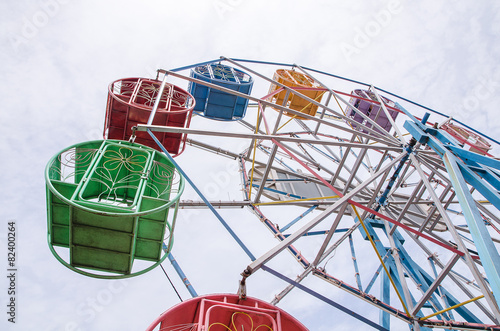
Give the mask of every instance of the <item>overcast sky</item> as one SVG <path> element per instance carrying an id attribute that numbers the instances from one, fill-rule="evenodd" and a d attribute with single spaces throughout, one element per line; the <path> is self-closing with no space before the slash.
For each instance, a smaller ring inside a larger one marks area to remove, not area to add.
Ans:
<path id="1" fill-rule="evenodd" d="M 87 278 L 67 270 L 54 259 L 47 248 L 44 166 L 55 153 L 72 144 L 101 138 L 108 83 L 126 77 L 151 77 L 157 68 L 171 69 L 224 56 L 237 58 L 298 64 L 373 84 L 454 117 L 496 139 L 500 138 L 500 117 L 497 112 L 500 98 L 500 4 L 496 2 L 448 1 L 357 1 L 239 0 L 133 1 L 19 0 L 0 2 L 0 78 L 1 115 L 0 150 L 2 155 L 0 200 L 1 204 L 0 248 L 6 252 L 6 221 L 13 220 L 17 223 L 18 247 L 18 313 L 16 326 L 6 322 L 5 312 L 0 320 L 1 330 L 143 330 L 162 312 L 179 301 L 159 267 L 143 276 L 116 282 Z M 211 232 L 221 226 L 213 217 L 186 217 L 179 224 L 174 254 L 199 293 L 236 292 L 238 275 L 250 261 L 223 231 Z M 286 304 L 287 309 L 313 330 L 332 330 L 332 322 L 315 310 L 314 299 L 303 298 L 311 302 L 311 308 L 295 307 L 293 301 Z M 266 230 L 244 219 L 256 240 L 248 245 L 259 255 L 259 238 L 268 234 Z M 164 264 L 184 299 L 189 297 L 170 265 Z M 0 297 L 5 308 L 7 281 L 1 276 Z M 196 161 L 188 151 L 178 159 L 185 165 Z M 276 293 L 284 287 L 284 283 L 276 281 Z M 203 175 L 193 173 L 194 179 L 202 181 Z"/>

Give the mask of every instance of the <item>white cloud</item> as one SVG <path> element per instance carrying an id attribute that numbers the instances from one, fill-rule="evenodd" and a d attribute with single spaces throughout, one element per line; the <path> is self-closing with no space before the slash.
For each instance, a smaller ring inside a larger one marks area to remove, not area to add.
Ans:
<path id="1" fill-rule="evenodd" d="M 74 143 L 98 138 L 103 123 L 108 83 L 119 78 L 146 75 L 158 66 L 169 69 L 224 56 L 300 64 L 373 84 L 461 119 L 496 138 L 500 136 L 499 119 L 496 115 L 500 88 L 498 3 L 469 3 L 453 1 L 452 5 L 427 1 L 416 3 L 402 2 L 401 11 L 391 16 L 389 23 L 371 36 L 369 44 L 361 48 L 355 45 L 356 34 L 369 28 L 366 22 L 377 22 L 376 14 L 387 8 L 391 2 L 347 5 L 338 1 L 321 1 L 313 4 L 302 1 L 133 1 L 84 2 L 55 0 L 27 1 L 0 4 L 1 43 L 3 51 L 0 55 L 1 136 L 0 149 L 3 155 L 1 181 L 2 219 L 13 218 L 19 225 L 19 324 L 14 327 L 1 318 L 2 329 L 70 330 L 75 325 L 81 330 L 144 329 L 161 312 L 179 301 L 160 269 L 127 281 L 126 288 L 101 301 L 100 308 L 90 308 L 85 304 L 106 295 L 110 283 L 86 278 L 69 271 L 55 261 L 46 246 L 45 194 L 43 172 L 46 162 L 59 150 Z M 197 290 L 203 293 L 222 291 L 236 292 L 239 274 L 250 261 L 211 214 L 203 209 L 197 217 L 178 224 L 174 254 Z M 221 212 L 254 252 L 259 255 L 276 243 L 255 217 L 246 209 L 229 209 Z M 264 275 L 258 275 L 249 292 L 269 297 L 286 285 Z M 316 301 L 304 298 L 314 307 L 304 313 L 293 299 L 283 305 L 304 318 L 313 329 L 316 325 Z M 467 97 L 474 97 L 478 100 L 471 118 L 460 110 Z M 347 61 L 339 46 L 343 42 L 354 46 L 360 50 Z M 190 297 L 171 267 L 164 263 L 184 299 Z M 239 182 L 222 198 L 240 199 Z M 202 188 L 205 174 L 201 171 L 192 175 Z M 179 157 L 179 162 L 187 165 L 194 160 Z M 267 281 L 270 285 L 258 290 L 258 285 Z M 0 291 L 4 291 L 6 285 L 0 282 Z"/>

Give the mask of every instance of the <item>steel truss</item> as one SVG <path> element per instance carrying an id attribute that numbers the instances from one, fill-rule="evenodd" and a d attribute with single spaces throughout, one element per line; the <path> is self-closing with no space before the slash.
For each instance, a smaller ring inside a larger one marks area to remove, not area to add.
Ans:
<path id="1" fill-rule="evenodd" d="M 222 62 L 252 75 L 256 85 L 251 96 L 190 77 L 188 70 L 200 64 L 172 70 L 159 70 L 165 81 L 169 79 L 194 83 L 248 99 L 250 104 L 246 119 L 208 130 L 206 124 L 196 128 L 196 123 L 207 119 L 193 119 L 191 128 L 163 127 L 152 125 L 153 113 L 147 124 L 137 126 L 137 131 L 188 133 L 187 144 L 201 154 L 210 152 L 238 163 L 244 196 L 241 200 L 214 199 L 195 201 L 181 201 L 180 208 L 224 208 L 248 208 L 279 242 L 260 256 L 255 258 L 242 243 L 253 238 L 236 239 L 252 260 L 242 274 L 243 281 L 261 269 L 290 283 L 273 299 L 275 305 L 297 287 L 334 306 L 330 292 L 317 293 L 302 285 L 305 279 L 331 284 L 381 311 L 378 323 L 366 321 L 372 327 L 386 331 L 397 320 L 407 323 L 412 330 L 428 330 L 436 328 L 464 330 L 499 330 L 500 266 L 499 254 L 500 162 L 488 153 L 481 155 L 472 152 L 442 129 L 438 123 L 451 120 L 443 114 L 373 86 L 294 64 L 262 62 L 222 57 L 202 64 Z M 285 86 L 272 78 L 273 71 L 280 68 L 292 69 L 313 78 L 324 93 L 322 100 L 313 100 L 304 94 L 306 89 Z M 271 84 L 318 107 L 318 113 L 314 116 L 271 102 L 268 88 Z M 390 122 L 390 130 L 386 131 L 376 120 L 352 106 L 356 96 L 350 92 L 356 89 L 366 89 L 375 96 L 371 101 Z M 302 272 L 293 280 L 280 271 L 271 269 L 269 262 L 282 259 L 283 251 L 291 252 Z M 240 150 L 224 148 L 228 141 L 247 146 Z M 340 272 L 350 259 L 353 273 Z M 365 312 L 353 309 L 343 311 L 357 317 Z M 396 103 L 390 105 L 382 100 L 382 95 Z M 266 215 L 282 209 L 279 217 Z M 389 111 L 398 111 L 397 119 L 392 118 Z M 499 142 L 485 136 L 496 148 Z M 373 289 L 377 283 L 381 291 Z"/>

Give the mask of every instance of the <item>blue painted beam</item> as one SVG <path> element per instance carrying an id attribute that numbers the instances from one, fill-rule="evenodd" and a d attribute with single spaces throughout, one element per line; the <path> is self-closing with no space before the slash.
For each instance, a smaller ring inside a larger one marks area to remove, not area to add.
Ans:
<path id="1" fill-rule="evenodd" d="M 293 198 L 300 199 L 306 199 L 306 197 L 304 197 L 293 194 L 287 192 L 281 191 L 275 189 L 267 188 L 269 187 L 264 187 L 264 190 L 275 193 L 279 194 Z M 261 186 L 258 184 L 252 184 L 252 188 L 253 187 L 259 188 Z M 314 203 L 314 201 L 311 201 L 311 203 Z"/>
<path id="2" fill-rule="evenodd" d="M 282 228 L 281 227 L 281 232 L 283 232 L 285 231 L 304 217 L 309 213 L 318 207 L 318 205 L 313 205 L 315 206 L 312 206 L 303 213 L 293 220 L 288 224 Z"/>
<path id="3" fill-rule="evenodd" d="M 390 305 L 390 297 L 391 299 L 390 292 L 390 283 L 388 275 L 384 272 L 381 277 L 382 277 L 380 284 L 381 288 L 381 297 L 383 302 Z M 379 313 L 379 322 L 380 324 L 388 329 L 390 329 L 390 315 L 386 312 L 381 310 Z"/>
<path id="4" fill-rule="evenodd" d="M 407 120 L 403 125 L 403 126 L 413 137 L 416 141 L 422 144 L 427 144 L 430 135 L 425 132 L 425 131 L 419 124 L 409 120 Z"/>
<path id="5" fill-rule="evenodd" d="M 459 147 L 451 145 L 447 147 L 456 155 L 461 159 L 467 164 L 471 164 L 470 161 L 489 167 L 491 167 L 495 169 L 500 170 L 500 162 L 499 160 L 472 152 Z"/>
<path id="6" fill-rule="evenodd" d="M 247 247 L 236 234 L 208 200 L 202 193 L 194 183 L 187 175 L 183 170 L 168 152 L 162 144 L 150 129 L 147 129 L 147 131 L 165 155 L 168 157 L 170 161 L 179 172 L 186 180 L 191 186 L 203 201 L 216 217 L 233 238 L 239 245 L 251 260 L 254 261 L 256 258 Z"/>
<path id="7" fill-rule="evenodd" d="M 366 289 L 365 288 L 366 293 L 370 293 L 371 288 L 380 274 L 382 270 L 383 266 L 381 263 L 380 265 L 374 274 L 368 285 Z M 382 260 L 385 263 L 388 257 L 389 251 L 383 256 Z"/>
<path id="8" fill-rule="evenodd" d="M 399 293 L 403 293 L 403 288 L 402 288 L 398 274 L 393 272 L 393 270 L 397 270 L 395 263 L 394 258 L 390 252 L 390 250 L 383 245 L 378 235 L 373 227 L 372 220 L 371 218 L 367 218 L 364 223 L 367 230 L 369 236 L 372 238 L 376 248 L 377 253 L 381 256 L 387 255 L 387 259 L 385 262 L 385 264 L 391 274 L 391 278 L 392 278 L 399 292 Z M 363 227 L 358 227 L 359 230 L 365 233 Z M 406 298 L 402 297 L 405 302 L 405 305 L 408 306 L 408 303 L 406 302 Z M 387 304 L 391 304 L 388 301 Z M 398 232 L 396 230 L 394 233 Z M 391 271 L 391 266 L 393 268 Z M 385 270 L 383 273 L 385 274 Z M 368 238 L 365 239 L 368 240 Z"/>
<path id="9" fill-rule="evenodd" d="M 453 163 L 458 166 L 457 173 L 459 173 L 464 180 L 464 184 L 465 186 L 467 181 L 470 184 L 478 191 L 491 203 L 500 211 L 500 195 L 498 191 L 493 187 L 499 185 L 498 179 L 493 182 L 494 186 L 490 185 L 485 179 L 493 180 L 492 177 L 481 178 L 473 171 L 467 166 L 465 166 L 454 161 Z M 464 207 L 462 205 L 462 210 Z M 474 208 L 477 209 L 477 207 Z"/>
<path id="10" fill-rule="evenodd" d="M 171 253 L 167 256 L 176 271 L 179 277 L 182 281 L 186 287 L 193 298 L 198 296 L 198 295 L 194 288 L 184 273 L 174 257 Z"/>
<path id="11" fill-rule="evenodd" d="M 431 276 L 419 265 L 415 263 L 400 241 L 395 240 L 395 245 L 398 250 L 401 261 L 409 277 L 422 286 L 422 290 L 425 292 L 434 281 L 436 279 Z M 369 233 L 376 243 L 377 250 L 381 256 L 387 254 L 387 258 L 386 265 L 389 269 L 392 277 L 400 293 L 402 293 L 402 289 L 399 277 L 397 273 L 395 273 L 396 267 L 394 259 L 386 247 L 382 246 L 380 239 L 374 230 L 371 220 L 367 219 L 365 224 Z M 469 310 L 464 306 L 460 306 L 454 310 L 467 321 L 471 323 L 481 323 L 481 321 Z M 436 296 L 440 294 L 436 291 L 430 298 L 425 306 L 431 308 L 433 312 L 443 309 Z M 451 293 L 442 287 L 442 291 L 450 305 L 456 305 L 460 303 Z M 417 312 L 417 317 L 422 317 L 424 316 L 421 312 Z M 415 304 L 417 303 L 412 296 L 411 301 Z M 396 230 L 394 234 L 398 233 L 400 231 Z M 426 328 L 420 330 L 431 330 Z M 435 306 L 438 310 L 434 309 Z M 361 226 L 359 229 L 362 230 Z"/>
<path id="12" fill-rule="evenodd" d="M 403 245 L 396 243 L 396 248 L 398 249 L 401 260 L 408 274 L 416 283 L 421 284 L 422 289 L 425 293 L 433 282 L 434 282 L 435 278 L 428 274 L 419 264 L 415 263 L 408 252 L 406 250 Z M 464 306 L 460 306 L 454 310 L 468 322 L 473 323 L 481 323 L 481 321 L 469 310 Z M 457 300 L 451 293 L 444 288 L 442 288 L 442 292 L 446 297 L 451 306 L 461 303 L 461 301 Z M 435 296 L 440 294 L 436 290 L 432 295 L 428 302 L 432 302 L 438 310 L 442 310 L 443 308 Z M 433 312 L 437 311 L 432 308 Z"/>
<path id="13" fill-rule="evenodd" d="M 498 303 L 500 300 L 500 256 L 495 246 L 472 196 L 467 188 L 466 182 L 466 178 L 473 179 L 474 187 L 482 185 L 476 177 L 475 179 L 469 168 L 458 165 L 457 160 L 451 152 L 447 152 L 443 159 L 462 209 L 472 237 L 484 268 L 494 296 Z M 495 202 L 500 204 L 500 200 L 497 194 L 487 194 L 484 198 L 491 199 L 498 199 Z"/>
<path id="14" fill-rule="evenodd" d="M 459 143 L 443 130 L 432 129 L 424 127 L 419 123 L 411 123 L 407 121 L 405 128 L 422 140 L 427 139 L 427 144 L 442 157 L 454 188 L 484 268 L 496 302 L 500 302 L 500 256 L 494 244 L 473 198 L 469 191 L 467 183 L 471 185 L 500 211 L 500 179 L 497 171 L 492 171 L 491 169 L 499 170 L 500 165 L 498 161 L 493 159 L 471 153 L 462 149 Z"/>

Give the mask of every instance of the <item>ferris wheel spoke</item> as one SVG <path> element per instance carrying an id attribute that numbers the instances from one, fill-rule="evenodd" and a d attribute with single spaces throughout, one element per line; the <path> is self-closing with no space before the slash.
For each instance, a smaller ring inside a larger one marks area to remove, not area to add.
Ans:
<path id="1" fill-rule="evenodd" d="M 320 154 L 326 157 L 328 160 L 333 161 L 337 163 L 340 159 L 338 155 L 328 146 L 323 146 L 323 147 L 326 151 L 326 152 L 319 148 L 322 145 L 318 146 L 317 146 L 311 143 L 309 143 L 305 145 L 311 149 L 311 150 Z M 317 140 L 319 140 L 318 136 L 313 135 L 313 137 Z"/>
<path id="2" fill-rule="evenodd" d="M 224 156 L 230 159 L 238 159 L 240 155 L 240 154 L 232 152 L 232 151 L 225 149 L 203 142 L 189 138 L 185 141 L 194 147 L 198 148 L 202 150 L 210 152 L 215 154 L 218 155 Z"/>
<path id="3" fill-rule="evenodd" d="M 344 189 L 342 193 L 344 194 L 348 191 L 352 184 L 352 183 L 356 178 L 356 174 L 361 166 L 363 161 L 364 156 L 366 155 L 367 151 L 366 149 L 362 149 L 358 155 L 354 164 L 350 172 L 350 175 L 345 184 L 345 185 Z"/>
<path id="4" fill-rule="evenodd" d="M 431 296 L 441 284 L 444 278 L 448 276 L 449 272 L 460 258 L 459 254 L 454 254 L 448 262 L 441 271 L 439 275 L 437 275 L 433 283 L 429 286 L 427 290 L 423 295 L 418 303 L 414 307 L 412 313 L 414 315 L 419 311 Z"/>
<path id="5" fill-rule="evenodd" d="M 437 284 L 421 267 L 421 266 L 415 263 L 407 252 L 399 242 L 396 246 L 398 253 L 404 256 L 405 265 L 405 269 L 409 276 L 418 286 L 419 290 L 424 292 L 433 284 Z M 429 303 L 434 307 L 434 311 L 441 311 L 442 309 L 441 305 L 437 302 L 435 297 L 432 294 L 429 298 Z M 475 317 L 474 319 L 467 308 L 461 308 L 460 314 L 464 316 L 468 316 L 470 321 L 478 321 Z M 457 300 L 450 296 L 450 299 L 456 304 L 460 303 Z M 417 315 L 423 316 L 418 312 L 416 311 Z"/>
<path id="6" fill-rule="evenodd" d="M 374 182 L 377 186 L 376 187 L 371 193 L 370 199 L 366 206 L 373 206 L 376 202 L 380 195 L 383 191 L 383 186 L 389 176 L 391 168 L 387 168 L 387 172 L 386 170 L 381 177 L 378 183 Z M 364 210 L 362 216 L 361 214 L 361 219 L 365 219 L 369 214 L 370 213 L 368 210 Z"/>
<path id="7" fill-rule="evenodd" d="M 418 157 L 421 162 L 429 166 L 429 168 L 434 169 L 441 172 L 446 173 L 446 169 L 441 159 L 438 155 L 434 154 L 430 154 L 424 153 L 425 151 L 420 150 L 416 156 Z"/>
<path id="8" fill-rule="evenodd" d="M 288 144 L 284 142 L 281 142 L 281 146 L 282 145 L 292 152 L 293 152 L 294 155 L 299 156 L 300 156 L 303 161 L 304 159 L 304 162 L 307 162 L 316 168 L 321 169 L 324 171 L 328 173 L 333 174 L 328 168 L 322 165 L 312 158 L 307 152 L 303 153 L 292 147 Z M 299 142 L 299 147 L 301 147 L 300 143 Z M 275 145 L 274 144 L 273 149 Z"/>
<path id="9" fill-rule="evenodd" d="M 328 233 L 316 255 L 316 256 L 312 264 L 315 268 L 321 261 L 321 257 L 325 251 L 339 224 L 343 215 L 345 210 L 348 206 L 347 204 L 343 204 L 337 214 L 334 221 Z"/>
<path id="10" fill-rule="evenodd" d="M 360 226 L 360 222 L 356 221 L 350 228 L 345 231 L 343 235 L 339 238 L 330 246 L 326 249 L 325 250 L 319 259 L 317 264 L 319 265 L 321 263 L 333 253 L 345 240 L 349 238 L 350 235 Z M 326 264 L 328 260 L 322 268 L 326 268 Z"/>
<path id="11" fill-rule="evenodd" d="M 280 293 L 276 294 L 271 302 L 271 304 L 276 305 L 287 295 L 295 288 L 295 284 L 291 283 L 283 289 Z M 295 278 L 295 283 L 300 283 L 315 269 L 310 265 L 299 275 Z"/>
<path id="12" fill-rule="evenodd" d="M 279 147 L 275 144 L 274 144 L 270 155 L 263 174 L 261 180 L 261 184 L 258 191 L 255 196 L 254 201 L 254 203 L 258 203 L 259 201 L 265 186 L 264 183 L 265 183 L 267 179 L 278 148 Z"/>
<path id="13" fill-rule="evenodd" d="M 430 224 L 429 229 L 430 231 L 434 230 L 439 221 L 442 216 L 438 212 L 438 208 L 434 205 L 428 210 L 428 214 L 426 218 L 422 223 L 422 224 L 418 230 L 423 231 L 423 228 L 427 226 L 427 225 L 432 219 L 432 224 Z M 455 196 L 455 192 L 453 191 L 445 202 L 446 197 L 451 190 L 453 186 L 449 183 L 444 189 L 439 198 L 440 202 L 446 211 L 451 203 L 452 203 Z"/>
<path id="14" fill-rule="evenodd" d="M 347 149 L 338 165 L 337 170 L 330 182 L 333 183 L 335 183 L 340 175 L 341 171 L 345 168 L 344 167 L 349 155 L 349 152 L 351 148 L 352 147 L 348 146 L 345 148 Z M 352 172 L 352 168 L 347 171 Z M 354 136 L 351 140 L 351 142 L 354 140 Z"/>
<path id="15" fill-rule="evenodd" d="M 243 119 L 241 119 L 236 122 L 240 124 L 251 131 L 262 135 L 263 135 L 267 134 L 260 128 L 257 129 L 257 126 L 255 126 L 248 122 Z M 254 104 L 250 104 L 249 107 L 252 107 L 253 105 Z M 259 114 L 259 119 L 260 117 L 260 112 Z M 258 108 L 258 105 L 257 106 Z M 260 122 L 260 119 L 259 120 Z"/>
<path id="16" fill-rule="evenodd" d="M 330 101 L 333 94 L 329 91 L 327 95 L 326 101 L 325 102 L 325 106 L 329 106 Z M 321 124 L 320 122 L 317 122 L 313 133 L 315 134 L 313 135 L 317 135 L 320 128 Z M 319 117 L 320 119 L 324 119 L 325 113 L 326 115 L 326 111 L 323 107 L 323 109 Z"/>
<path id="17" fill-rule="evenodd" d="M 398 210 L 399 215 L 395 220 L 399 222 L 406 214 L 409 209 L 417 203 L 418 203 L 420 199 L 419 192 L 421 192 L 421 188 L 423 187 L 423 183 L 424 182 L 420 181 L 409 196 L 408 197 L 406 202 L 403 207 L 404 208 Z M 392 208 L 396 208 L 392 200 L 389 204 Z M 421 228 L 419 228 L 419 232 L 420 231 L 424 230 Z M 394 201 L 395 202 L 398 200 Z"/>
<path id="18" fill-rule="evenodd" d="M 389 235 L 388 237 L 391 247 L 392 257 L 398 271 L 398 276 L 405 295 L 407 305 L 409 310 L 412 311 L 412 316 L 418 313 L 420 309 L 427 300 L 433 295 L 435 288 L 440 284 L 440 280 L 436 279 L 433 285 L 430 286 L 427 293 L 420 301 L 415 308 L 412 308 L 413 304 L 413 299 L 408 289 L 406 282 L 405 274 L 403 270 L 403 266 L 401 262 L 401 258 L 399 256 L 400 252 L 405 257 L 405 261 L 411 261 L 409 257 L 405 252 L 400 245 L 396 245 L 396 243 L 392 235 Z M 389 223 L 384 219 L 385 230 L 386 228 L 386 233 L 393 234 L 396 230 L 397 226 L 393 226 L 391 230 Z M 421 291 L 424 290 L 427 285 L 422 279 L 417 280 L 413 279 L 420 285 L 418 287 Z M 456 260 L 450 265 L 450 269 L 456 261 Z M 454 254 L 458 258 L 461 256 L 458 254 Z M 445 275 L 441 275 L 442 279 Z M 432 286 L 436 286 L 435 287 L 431 289 Z M 424 287 L 422 290 L 422 285 Z"/>
<path id="19" fill-rule="evenodd" d="M 476 205 L 481 211 L 482 212 L 499 224 L 500 224 L 500 219 L 488 209 L 480 203 L 476 201 Z"/>
<path id="20" fill-rule="evenodd" d="M 391 167 L 402 159 L 404 155 L 402 154 L 381 169 L 362 184 L 358 186 L 336 201 L 329 207 L 319 215 L 294 233 L 288 237 L 279 244 L 256 260 L 246 268 L 250 274 L 275 256 L 292 243 L 302 236 L 312 228 L 323 221 L 327 217 L 345 203 L 354 203 L 350 201 L 350 199 L 372 182 L 375 179 L 387 171 L 387 169 Z"/>
<path id="21" fill-rule="evenodd" d="M 403 216 L 401 224 L 408 225 L 408 228 L 404 228 L 400 226 L 398 227 L 392 227 L 388 234 L 394 235 L 394 231 L 402 228 L 406 233 L 411 233 L 419 237 L 423 235 L 428 236 L 426 239 L 437 244 L 441 244 L 441 245 L 454 253 L 458 253 L 460 255 L 464 255 L 460 251 L 452 249 L 452 244 L 451 246 L 449 241 L 435 231 L 428 231 L 420 232 L 417 230 L 410 231 L 409 229 L 418 228 L 418 224 L 411 218 L 407 216 Z M 395 218 L 395 215 L 399 215 L 399 212 L 394 213 L 390 210 L 385 210 L 389 217 Z"/>
<path id="22" fill-rule="evenodd" d="M 150 130 L 154 132 L 174 133 L 207 136 L 216 136 L 230 138 L 252 139 L 265 140 L 273 140 L 298 143 L 309 143 L 317 145 L 332 146 L 345 146 L 353 148 L 360 148 L 370 150 L 375 150 L 400 152 L 402 147 L 394 146 L 382 146 L 365 144 L 351 143 L 341 141 L 323 140 L 319 141 L 311 139 L 308 139 L 289 137 L 281 135 L 263 135 L 251 133 L 222 132 L 218 131 L 198 129 L 183 128 L 179 127 L 137 124 L 137 131 L 145 131 Z"/>
<path id="23" fill-rule="evenodd" d="M 384 210 L 387 215 L 387 216 L 392 218 L 397 222 L 408 225 L 409 226 L 414 228 L 418 228 L 419 224 L 410 216 L 416 216 L 409 214 L 408 216 L 404 214 L 402 210 L 393 206 L 389 206 L 385 208 L 384 209 Z M 389 232 L 390 235 L 393 235 L 397 228 L 398 227 L 392 227 Z M 443 239 L 442 242 L 446 242 Z M 431 234 L 434 238 L 435 236 Z"/>

